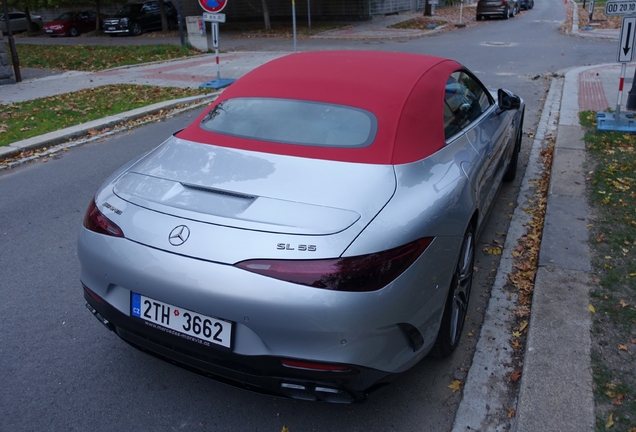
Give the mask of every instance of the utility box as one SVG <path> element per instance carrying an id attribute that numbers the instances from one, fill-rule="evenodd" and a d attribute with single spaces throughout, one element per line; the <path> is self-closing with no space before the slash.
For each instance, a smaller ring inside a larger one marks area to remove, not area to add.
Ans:
<path id="1" fill-rule="evenodd" d="M 186 20 L 188 39 L 189 43 L 196 49 L 202 51 L 207 52 L 209 48 L 208 45 L 208 40 L 206 32 L 206 24 L 202 16 L 187 16 Z"/>

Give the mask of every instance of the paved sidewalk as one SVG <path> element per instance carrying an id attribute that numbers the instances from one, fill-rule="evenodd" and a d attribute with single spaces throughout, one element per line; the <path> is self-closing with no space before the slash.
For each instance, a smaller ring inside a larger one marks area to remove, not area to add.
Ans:
<path id="1" fill-rule="evenodd" d="M 578 122 L 578 111 L 615 109 L 618 96 L 620 64 L 606 64 L 568 70 L 564 78 L 554 78 L 539 127 L 544 135 L 555 134 L 556 143 L 539 269 L 536 278 L 535 291 L 520 391 L 513 427 L 517 432 L 556 431 L 592 431 L 594 427 L 594 408 L 590 362 L 590 314 L 587 308 L 589 287 L 590 257 L 587 227 L 588 220 L 584 173 L 585 149 L 582 139 L 583 131 Z M 113 83 L 130 83 L 197 88 L 201 83 L 215 78 L 216 68 L 214 56 L 207 55 L 185 60 L 91 73 L 72 72 L 0 87 L 0 103 L 6 104 Z M 488 399 L 491 388 L 489 382 L 479 382 L 478 365 L 485 367 L 479 359 L 469 373 L 454 431 L 499 430 Z M 221 55 L 221 75 L 225 78 L 238 78 L 257 66 L 288 53 L 278 52 L 242 52 Z M 370 34 L 386 38 L 386 22 L 373 22 L 335 31 L 328 37 L 343 38 L 358 38 Z M 580 31 L 576 12 L 571 32 L 574 36 L 618 39 L 618 31 Z M 19 149 L 32 149 L 51 144 L 43 137 L 35 137 L 28 145 L 16 143 L 9 149 L 0 147 L 0 156 L 14 153 Z M 90 127 L 99 128 L 100 121 L 78 127 L 73 131 L 59 131 L 56 138 L 59 142 Z M 628 66 L 627 78 L 634 75 L 634 63 Z M 115 120 L 110 118 L 102 120 L 104 126 Z M 475 356 L 494 357 L 478 351 Z M 137 111 L 159 110 L 157 106 Z M 403 14 L 392 19 L 405 19 Z M 506 278 L 503 272 L 498 278 Z"/>
<path id="2" fill-rule="evenodd" d="M 76 90 L 121 83 L 186 88 L 198 88 L 202 83 L 215 79 L 217 72 L 215 55 L 211 54 L 169 62 L 158 63 L 132 67 L 124 67 L 98 72 L 82 72 L 72 71 L 61 74 L 39 79 L 27 80 L 17 84 L 0 86 L 0 103 L 6 104 L 19 102 L 71 92 Z M 253 69 L 271 60 L 289 54 L 281 52 L 241 52 L 220 55 L 220 69 L 222 78 L 238 78 Z"/>

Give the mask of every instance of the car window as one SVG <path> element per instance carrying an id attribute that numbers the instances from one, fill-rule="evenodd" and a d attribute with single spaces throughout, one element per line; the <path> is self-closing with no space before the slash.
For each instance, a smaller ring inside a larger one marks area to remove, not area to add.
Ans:
<path id="1" fill-rule="evenodd" d="M 484 113 L 493 102 L 488 92 L 475 78 L 463 71 L 457 71 L 450 75 L 445 86 L 444 101 L 444 126 L 445 138 L 448 139 L 465 128 Z"/>
<path id="2" fill-rule="evenodd" d="M 372 113 L 358 108 L 332 104 L 297 100 L 266 98 L 237 98 L 224 101 L 211 110 L 201 123 L 202 128 L 213 132 L 256 140 L 301 145 L 351 148 L 368 146 L 373 142 L 377 129 L 377 119 Z"/>
<path id="3" fill-rule="evenodd" d="M 125 17 L 132 14 L 136 14 L 140 12 L 142 7 L 142 5 L 138 4 L 127 4 L 121 8 L 115 15 L 117 17 Z"/>
<path id="4" fill-rule="evenodd" d="M 55 20 L 66 21 L 74 20 L 76 12 L 65 12 L 56 18 Z"/>
<path id="5" fill-rule="evenodd" d="M 149 13 L 152 12 L 160 10 L 157 2 L 148 2 L 150 3 L 145 3 L 143 6 L 142 11 Z"/>

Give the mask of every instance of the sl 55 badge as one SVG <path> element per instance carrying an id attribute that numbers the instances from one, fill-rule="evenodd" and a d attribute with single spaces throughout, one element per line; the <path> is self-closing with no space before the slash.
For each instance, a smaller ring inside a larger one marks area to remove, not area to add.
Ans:
<path id="1" fill-rule="evenodd" d="M 297 249 L 293 247 L 289 244 L 282 243 L 278 243 L 277 245 L 277 249 L 280 250 L 293 250 L 304 251 L 313 252 L 317 250 L 317 249 L 316 245 L 309 245 L 301 244 L 297 245 Z"/>

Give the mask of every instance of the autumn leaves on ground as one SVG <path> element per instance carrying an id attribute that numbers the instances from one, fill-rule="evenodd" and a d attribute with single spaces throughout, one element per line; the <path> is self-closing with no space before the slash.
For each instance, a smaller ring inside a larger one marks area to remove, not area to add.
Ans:
<path id="1" fill-rule="evenodd" d="M 589 164 L 587 175 L 591 216 L 590 233 L 590 243 L 594 270 L 590 309 L 593 314 L 592 343 L 592 361 L 596 406 L 597 430 L 636 432 L 636 314 L 636 220 L 636 181 L 634 174 L 636 167 L 636 135 L 619 132 L 598 132 L 596 128 L 594 112 L 581 113 L 581 123 L 589 128 L 585 138 L 588 150 Z"/>

